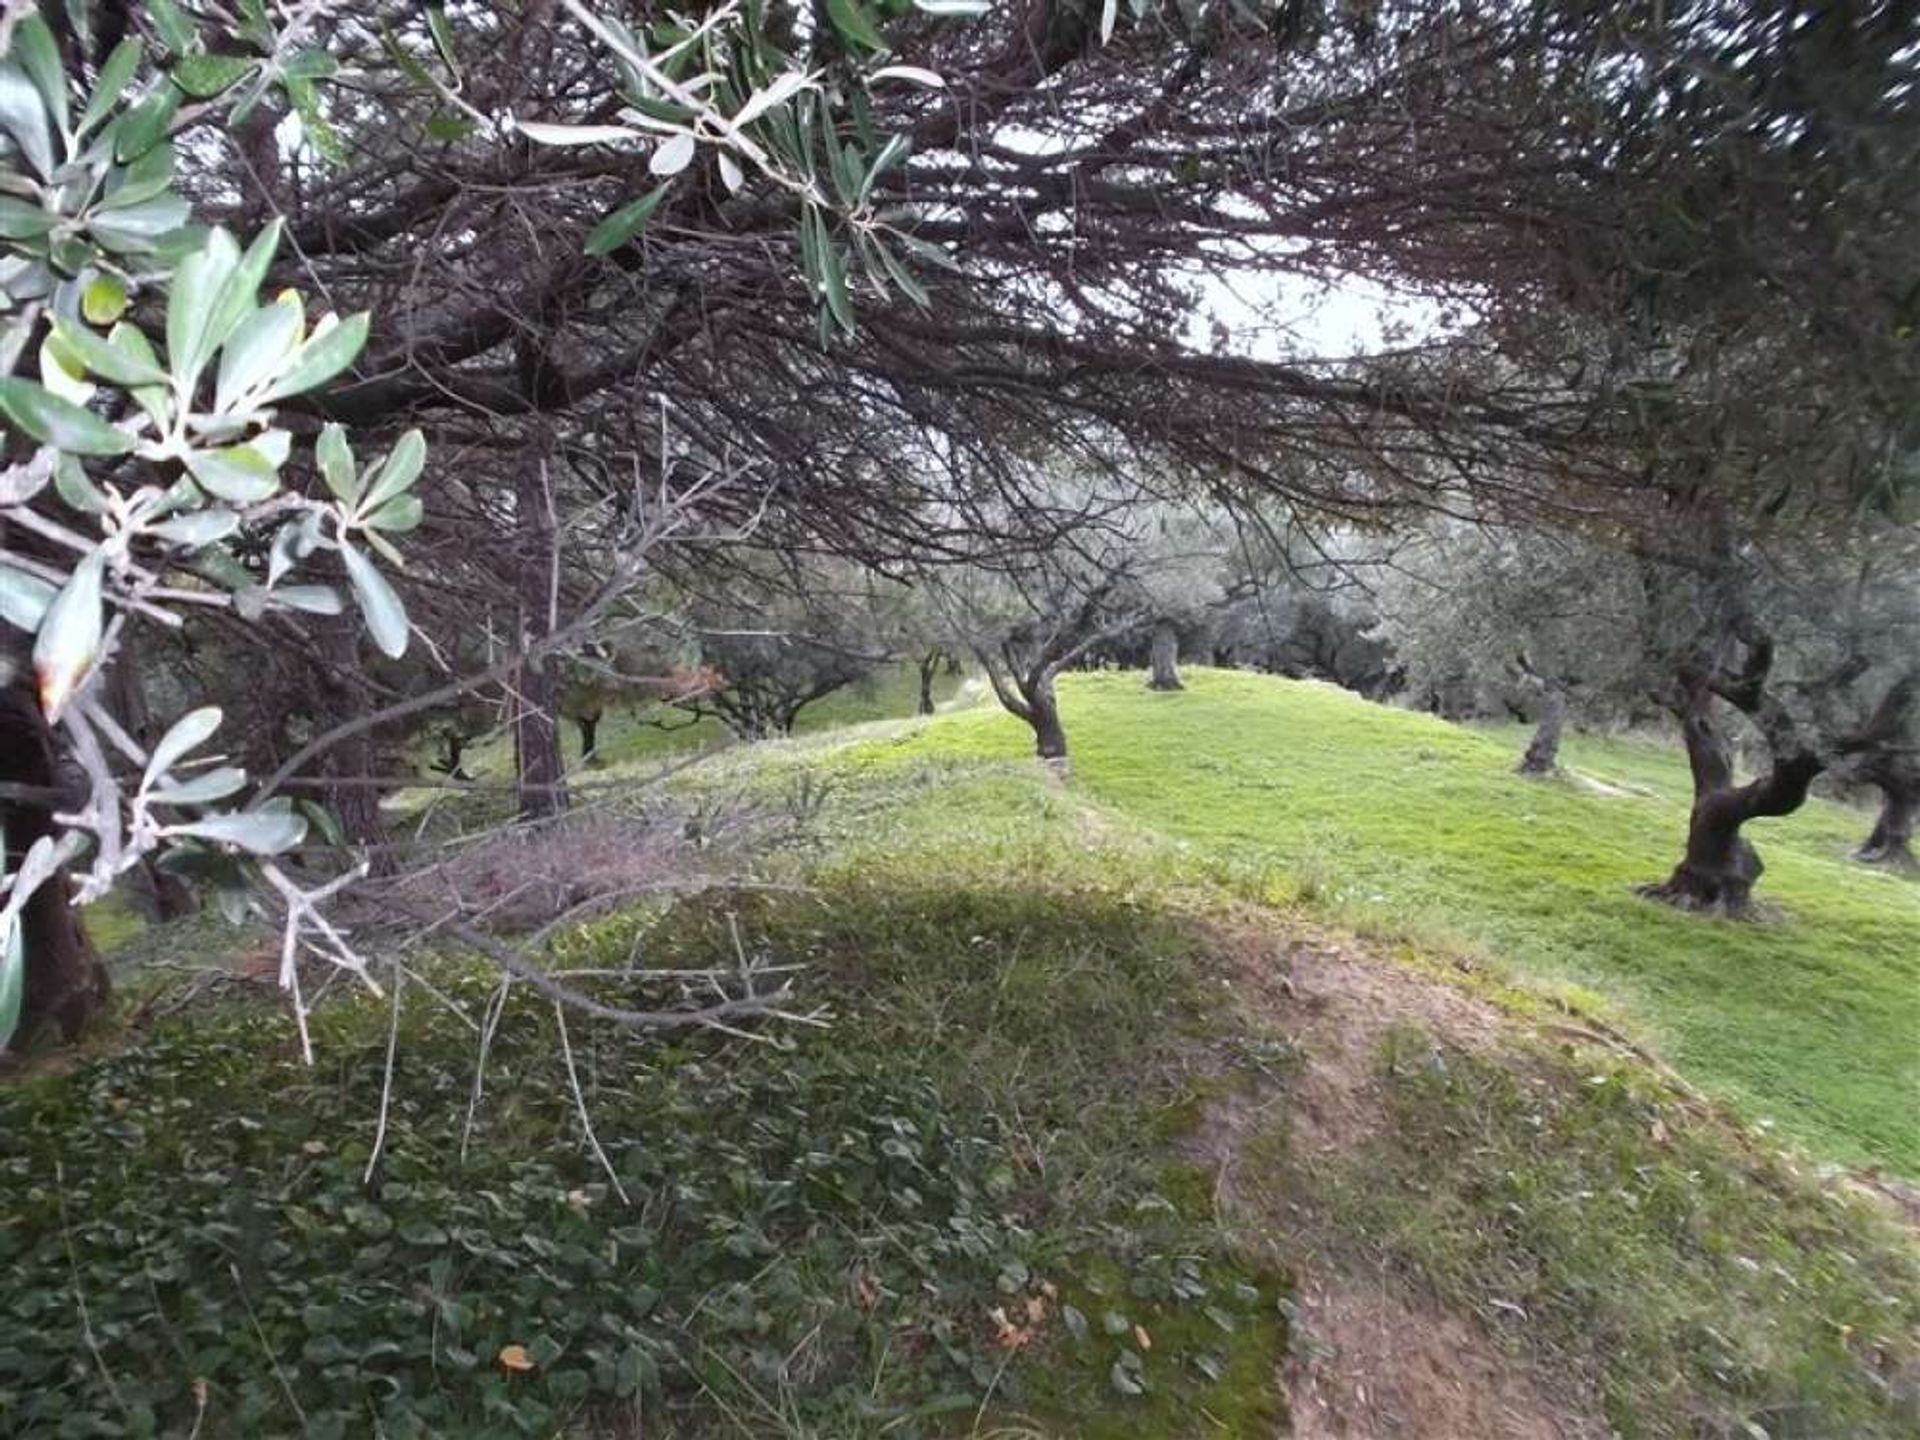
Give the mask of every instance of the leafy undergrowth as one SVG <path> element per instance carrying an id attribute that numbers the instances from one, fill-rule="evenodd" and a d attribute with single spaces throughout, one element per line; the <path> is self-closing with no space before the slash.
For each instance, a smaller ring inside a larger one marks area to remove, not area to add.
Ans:
<path id="1" fill-rule="evenodd" d="M 1285 1099 L 1319 1054 L 1311 1011 L 1256 1017 L 1243 1008 L 1245 954 L 1220 954 L 1222 907 L 1291 936 L 1301 912 L 1250 906 L 1262 898 L 1375 923 L 1335 898 L 1364 858 L 1336 848 L 1286 861 L 1343 774 L 1347 805 L 1394 790 L 1415 813 L 1450 792 L 1501 845 L 1641 836 L 1622 868 L 1664 853 L 1671 798 L 1622 820 L 1611 795 L 1504 781 L 1505 748 L 1424 719 L 1374 712 L 1311 688 L 1201 674 L 1187 696 L 1149 697 L 1136 676 L 1075 680 L 1066 691 L 1080 757 L 1067 784 L 1017 757 L 1018 733 L 986 711 L 873 727 L 732 754 L 687 777 L 685 799 L 806 789 L 807 836 L 767 862 L 761 885 L 597 922 L 562 938 L 556 965 L 730 965 L 736 943 L 804 965 L 801 1004 L 831 1003 L 835 1023 L 770 1045 L 711 1035 L 645 1037 L 574 1019 L 567 1035 L 610 1178 L 581 1127 L 552 1011 L 519 990 L 505 1008 L 466 1145 L 476 1036 L 413 985 L 401 1015 L 390 1123 L 369 1185 L 391 1010 L 370 999 L 329 1004 L 307 1069 L 278 1006 L 224 1001 L 165 1019 L 118 1054 L 0 1090 L 0 1413 L 19 1434 L 396 1435 L 1139 1437 L 1284 1434 L 1291 1267 L 1319 1263 L 1325 1233 L 1494 1334 L 1512 1360 L 1631 1436 L 1889 1436 L 1913 1433 L 1913 1251 L 1880 1222 L 1641 1070 L 1529 1049 L 1468 1053 L 1398 1033 L 1380 1071 L 1386 1124 L 1317 1170 L 1248 1150 L 1276 1204 L 1253 1216 L 1222 1205 L 1193 1134 L 1242 1085 Z M 1627 938 L 1707 936 L 1811 1011 L 1820 992 L 1801 958 L 1839 930 L 1864 956 L 1832 955 L 1825 986 L 1913 963 L 1793 879 L 1826 840 L 1770 844 L 1784 917 L 1758 926 L 1703 925 L 1629 903 Z M 1815 1022 L 1799 1035 L 1768 1036 L 1776 1098 L 1833 1059 Z M 1528 870 L 1566 904 L 1614 914 L 1593 866 L 1564 875 L 1536 857 Z M 1884 1064 L 1901 1003 L 1884 982 L 1861 1064 Z M 1448 843 L 1437 844 L 1427 892 L 1490 905 L 1502 891 L 1455 886 Z M 476 1019 L 488 1003 L 482 978 L 446 962 L 433 978 Z M 1240 791 L 1266 742 L 1307 780 Z M 216 942 L 191 927 L 160 927 L 140 942 L 151 957 Z M 1647 958 L 1704 984 L 1689 938 Z M 1593 933 L 1558 953 L 1569 966 L 1627 943 Z M 1281 864 L 1319 867 L 1309 900 Z M 1735 1091 L 1693 1051 L 1691 1074 Z M 1280 695 L 1283 720 L 1251 718 Z"/>
<path id="2" fill-rule="evenodd" d="M 1705 920 L 1640 900 L 1632 887 L 1670 871 L 1684 836 L 1687 796 L 1683 758 L 1640 742 L 1579 738 L 1568 747 L 1574 767 L 1618 784 L 1612 794 L 1572 778 L 1541 783 L 1513 775 L 1515 740 L 1368 702 L 1327 685 L 1195 668 L 1181 694 L 1147 692 L 1136 673 L 1071 675 L 1061 685 L 1077 789 L 1126 821 L 1191 846 L 1190 861 L 1238 871 L 1243 889 L 1302 899 L 1362 931 L 1410 938 L 1428 948 L 1471 954 L 1532 984 L 1551 984 L 1623 1022 L 1692 1082 L 1831 1159 L 1920 1176 L 1920 885 L 1848 861 L 1871 816 L 1821 800 L 1790 818 L 1749 827 L 1768 867 L 1757 894 L 1766 907 L 1757 923 Z M 943 716 L 906 734 L 843 753 L 841 769 L 1015 759 L 1031 748 L 1021 724 L 987 707 Z"/>
<path id="3" fill-rule="evenodd" d="M 1374 1135 L 1328 1172 L 1301 1178 L 1294 1198 L 1318 1209 L 1336 1247 L 1389 1265 L 1486 1327 L 1511 1355 L 1527 1356 L 1628 1440 L 1640 1437 L 1893 1437 L 1920 1434 L 1920 1265 L 1877 1216 L 1812 1184 L 1777 1153 L 1749 1146 L 1636 1068 L 1532 1048 L 1505 1058 L 1467 1052 L 1411 1027 L 1390 1032 L 1379 1062 L 1387 1117 Z"/>
<path id="4" fill-rule="evenodd" d="M 650 920 L 610 919 L 566 938 L 564 964 L 624 963 L 638 937 L 654 964 L 683 967 L 728 963 L 735 937 L 810 967 L 805 986 L 842 1011 L 836 1026 L 777 1046 L 699 1035 L 668 1041 L 571 1021 L 570 1042 L 610 1177 L 585 1146 L 551 1012 L 523 991 L 506 1005 L 463 1156 L 475 1037 L 417 995 L 401 1012 L 391 1118 L 372 1184 L 366 1182 L 391 1010 L 369 999 L 324 1008 L 307 1069 L 278 1010 L 233 1005 L 176 1019 L 117 1056 L 0 1094 L 1 1264 L 0 1410 L 14 1434 L 736 1434 L 839 1437 L 1015 1432 L 1070 1415 L 1073 1434 L 1183 1435 L 1196 1408 L 1239 1422 L 1275 1412 L 1280 1283 L 1235 1255 L 1169 1155 L 1210 1081 L 1194 1059 L 1207 1020 L 1207 960 L 1180 924 L 1119 894 L 1021 885 L 922 887 L 897 873 L 878 881 L 842 876 L 820 892 L 688 901 Z M 478 977 L 450 969 L 436 980 L 476 1018 L 487 1000 Z"/>

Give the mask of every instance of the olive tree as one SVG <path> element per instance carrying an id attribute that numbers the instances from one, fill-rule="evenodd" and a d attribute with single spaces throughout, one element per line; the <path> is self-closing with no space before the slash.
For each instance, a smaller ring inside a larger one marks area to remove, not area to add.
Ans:
<path id="1" fill-rule="evenodd" d="M 367 979 L 366 962 L 317 908 L 349 875 L 306 888 L 275 859 L 301 843 L 318 813 L 250 782 L 217 751 L 222 710 L 200 703 L 144 744 L 116 721 L 106 700 L 108 678 L 143 626 L 178 628 L 213 611 L 259 626 L 342 611 L 341 576 L 376 647 L 395 656 L 408 645 L 408 616 L 382 569 L 401 563 L 392 538 L 418 525 L 425 443 L 409 431 L 381 458 L 361 461 L 339 424 L 297 434 L 282 412 L 344 371 L 365 346 L 370 316 L 310 315 L 304 297 L 290 290 L 262 303 L 259 291 L 282 240 L 275 223 L 244 244 L 223 228 L 197 229 L 173 185 L 176 152 L 169 135 L 189 97 L 222 93 L 218 58 L 179 42 L 157 54 L 129 35 L 94 67 L 80 65 L 39 16 L 8 7 L 0 68 L 0 378 L 0 616 L 12 632 L 1 769 L 8 784 L 6 901 L 0 909 L 0 1043 L 50 1021 L 70 1035 L 101 996 L 100 974 L 69 904 L 89 903 L 162 850 L 246 863 L 282 911 L 282 982 L 299 995 L 298 956 L 308 950 Z M 243 105 L 292 73 L 294 35 L 269 35 L 257 86 L 235 99 Z M 57 785 L 56 755 L 71 758 L 79 783 Z"/>
<path id="2" fill-rule="evenodd" d="M 1461 685 L 1503 696 L 1526 695 L 1536 730 L 1517 767 L 1522 775 L 1545 775 L 1554 772 L 1562 730 L 1571 707 L 1596 717 L 1617 713 L 1625 701 L 1650 682 L 1641 614 L 1646 600 L 1633 558 L 1570 534 L 1455 524 L 1429 526 L 1416 544 L 1400 548 L 1393 565 L 1380 568 L 1374 586 L 1378 617 L 1373 632 L 1388 644 L 1414 690 L 1437 693 Z"/>

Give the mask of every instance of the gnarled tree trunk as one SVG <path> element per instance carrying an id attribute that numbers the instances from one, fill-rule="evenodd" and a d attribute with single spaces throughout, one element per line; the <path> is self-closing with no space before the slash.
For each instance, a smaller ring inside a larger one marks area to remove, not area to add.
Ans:
<path id="1" fill-rule="evenodd" d="M 1742 825 L 1755 818 L 1784 816 L 1800 808 L 1825 762 L 1813 751 L 1802 746 L 1776 750 L 1768 773 L 1745 785 L 1734 785 L 1731 751 L 1709 714 L 1714 692 L 1703 683 L 1691 688 L 1683 718 L 1683 733 L 1695 786 L 1684 856 L 1665 882 L 1642 888 L 1643 895 L 1689 909 L 1740 915 L 1748 909 L 1751 893 L 1764 869 L 1759 853 L 1741 834 Z"/>
<path id="2" fill-rule="evenodd" d="M 1055 687 L 1055 671 L 1043 661 L 1023 671 L 1010 663 L 1010 659 L 977 647 L 975 652 L 994 692 L 1005 710 L 1027 724 L 1034 734 L 1036 755 L 1042 761 L 1061 768 L 1068 758 L 1067 740 L 1060 714 Z"/>
<path id="3" fill-rule="evenodd" d="M 1867 766 L 1861 777 L 1878 786 L 1882 797 L 1881 809 L 1868 839 L 1854 854 L 1855 860 L 1907 871 L 1920 871 L 1912 846 L 1916 816 L 1920 814 L 1920 765 L 1903 765 L 1889 758 Z"/>
<path id="4" fill-rule="evenodd" d="M 398 869 L 398 859 L 380 809 L 378 746 L 371 730 L 360 730 L 329 747 L 321 758 L 320 769 L 328 781 L 323 796 L 349 842 L 366 850 L 371 874 L 390 875 Z M 364 714 L 376 703 L 364 682 L 359 650 L 359 630 L 351 621 L 339 620 L 323 625 L 318 639 L 323 666 L 320 672 L 322 703 L 330 723 Z"/>
<path id="5" fill-rule="evenodd" d="M 453 729 L 445 729 L 440 732 L 442 755 L 433 767 L 455 780 L 464 780 L 468 778 L 463 769 L 464 752 L 469 740 L 465 734 Z"/>
<path id="6" fill-rule="evenodd" d="M 1178 631 L 1172 619 L 1160 618 L 1153 625 L 1150 648 L 1150 673 L 1149 688 L 1156 691 L 1178 691 L 1184 688 L 1177 672 L 1178 652 Z"/>
<path id="7" fill-rule="evenodd" d="M 1030 713 L 1026 718 L 1035 735 L 1036 754 L 1042 761 L 1063 762 L 1068 758 L 1067 739 L 1061 719 L 1052 676 L 1045 675 L 1027 689 L 1026 697 Z"/>
<path id="8" fill-rule="evenodd" d="M 22 1012 L 12 1045 L 21 1050 L 50 1025 L 66 1040 L 75 1040 L 88 1020 L 102 1008 L 111 993 L 107 973 L 88 938 L 78 913 L 71 905 L 67 874 L 63 869 L 45 880 L 21 912 L 25 966 Z M 52 792 L 58 789 L 59 775 L 53 737 L 27 681 L 0 690 L 0 781 Z M 7 868 L 11 872 L 36 840 L 55 833 L 54 804 L 23 801 L 1 803 Z"/>
<path id="9" fill-rule="evenodd" d="M 568 802 L 557 715 L 558 687 L 553 667 L 539 660 L 521 665 L 515 674 L 513 732 L 519 814 L 524 818 L 542 818 L 565 812 Z"/>
<path id="10" fill-rule="evenodd" d="M 1517 768 L 1517 773 L 1528 776 L 1543 776 L 1552 774 L 1557 768 L 1557 757 L 1567 710 L 1567 699 L 1564 686 L 1548 681 L 1542 686 L 1541 707 L 1532 738 Z"/>
<path id="11" fill-rule="evenodd" d="M 919 680 L 917 714 L 924 716 L 934 715 L 935 709 L 933 686 L 938 665 L 943 653 L 938 647 L 927 651 L 920 661 L 918 667 Z"/>

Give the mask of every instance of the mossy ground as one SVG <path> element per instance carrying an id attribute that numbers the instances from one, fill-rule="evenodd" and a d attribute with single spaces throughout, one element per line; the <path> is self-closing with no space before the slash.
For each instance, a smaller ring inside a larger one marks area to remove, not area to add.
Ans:
<path id="1" fill-rule="evenodd" d="M 836 1023 L 771 1047 L 719 1037 L 643 1038 L 575 1021 L 570 1034 L 596 1130 L 629 1204 L 585 1148 L 548 1010 L 522 995 L 509 1006 L 464 1157 L 474 1035 L 416 992 L 403 1016 L 391 1120 L 375 1184 L 362 1180 L 378 1111 L 389 1011 L 369 1000 L 328 1007 L 309 1070 L 274 1006 L 224 1003 L 171 1018 L 117 1052 L 0 1092 L 0 1169 L 5 1171 L 0 1410 L 33 1434 L 184 1433 L 207 1380 L 201 1435 L 388 1434 L 1207 1436 L 1280 1434 L 1296 1226 L 1336 1224 L 1354 1255 L 1443 1301 L 1630 1436 L 1913 1434 L 1914 1257 L 1888 1225 L 1638 1067 L 1571 1051 L 1467 1053 L 1401 1035 L 1379 1057 L 1391 1124 L 1339 1163 L 1304 1172 L 1286 1154 L 1287 1078 L 1313 1037 L 1236 1002 L 1214 922 L 1226 907 L 1282 934 L 1301 921 L 1388 935 L 1434 971 L 1463 954 L 1520 987 L 1544 981 L 1604 1006 L 1700 1085 L 1833 1157 L 1910 1166 L 1916 892 L 1843 863 L 1859 815 L 1824 804 L 1762 836 L 1774 915 L 1744 927 L 1666 914 L 1626 892 L 1670 862 L 1684 805 L 1671 761 L 1634 745 L 1576 742 L 1572 763 L 1654 791 L 1646 797 L 1510 778 L 1511 741 L 1265 678 L 1194 672 L 1183 695 L 1151 695 L 1134 674 L 1071 677 L 1063 690 L 1076 764 L 1064 783 L 1025 759 L 1019 727 L 985 708 L 730 752 L 678 782 L 721 792 L 814 785 L 810 829 L 757 878 L 805 888 L 727 892 L 597 922 L 563 938 L 555 959 L 704 964 L 747 945 L 804 964 L 802 995 L 832 1004 Z M 1277 1211 L 1226 1208 L 1187 1141 L 1212 1105 L 1250 1088 L 1279 1096 L 1271 1151 L 1242 1154 L 1286 1191 Z M 482 981 L 450 960 L 436 976 L 476 1016 Z M 507 1345 L 524 1346 L 530 1371 L 501 1368 Z"/>
<path id="2" fill-rule="evenodd" d="M 463 1141 L 475 1063 L 475 1035 L 415 987 L 400 1024 L 390 1121 L 373 1182 L 365 1179 L 380 1103 L 390 1010 L 366 998 L 327 1006 L 318 1018 L 315 1067 L 302 1066 L 287 1017 L 270 1003 L 227 1003 L 170 1019 L 113 1054 L 0 1091 L 0 1167 L 8 1192 L 0 1245 L 10 1276 L 0 1357 L 0 1407 L 25 1433 L 261 1435 L 726 1434 L 843 1437 L 1005 1432 L 1178 1435 L 1196 1405 L 1226 1416 L 1278 1411 L 1272 1361 L 1284 1287 L 1199 1208 L 1182 1205 L 1170 1147 L 1233 1061 L 1199 933 L 1143 896 L 1083 872 L 924 873 L 916 863 L 841 864 L 829 840 L 803 867 L 810 888 L 726 891 L 577 928 L 557 943 L 555 964 L 620 964 L 639 946 L 652 964 L 680 968 L 732 963 L 735 943 L 805 966 L 802 1003 L 830 1002 L 834 1025 L 759 1044 L 708 1035 L 656 1038 L 574 1020 L 570 1040 L 611 1176 L 592 1159 L 564 1074 L 552 1012 L 523 992 L 505 1009 L 470 1141 Z M 433 980 L 475 1020 L 486 1012 L 482 977 L 449 960 Z M 1096 1289 L 1129 1317 L 1121 1335 L 1078 1323 Z"/>

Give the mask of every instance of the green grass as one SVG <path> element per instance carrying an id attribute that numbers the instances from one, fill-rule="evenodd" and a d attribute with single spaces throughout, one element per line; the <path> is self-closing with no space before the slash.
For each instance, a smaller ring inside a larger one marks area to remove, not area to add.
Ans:
<path id="1" fill-rule="evenodd" d="M 224 1001 L 171 1017 L 118 1051 L 0 1090 L 0 1415 L 35 1434 L 202 1434 L 554 1435 L 874 1440 L 972 1436 L 1166 1440 L 1275 1433 L 1285 1423 L 1278 1364 L 1290 1343 L 1289 1269 L 1315 1225 L 1488 1326 L 1516 1358 L 1589 1398 L 1624 1435 L 1892 1436 L 1913 1433 L 1915 1258 L 1881 1221 L 1631 1064 L 1522 1047 L 1467 1055 L 1398 1033 L 1382 1058 L 1389 1125 L 1364 1146 L 1302 1174 L 1285 1151 L 1286 1093 L 1301 1055 L 1233 1003 L 1214 922 L 1223 908 L 1284 934 L 1297 908 L 1484 948 L 1519 974 L 1583 981 L 1635 1015 L 1643 976 L 1607 967 L 1599 933 L 1572 923 L 1531 960 L 1525 878 L 1641 936 L 1711 936 L 1759 971 L 1798 973 L 1772 956 L 1826 891 L 1783 883 L 1779 920 L 1743 927 L 1672 916 L 1612 891 L 1665 865 L 1682 804 L 1510 779 L 1511 744 L 1307 686 L 1197 671 L 1186 695 L 1151 696 L 1135 675 L 1072 677 L 1064 690 L 1077 759 L 1064 785 L 1028 759 L 1019 727 L 986 707 L 731 750 L 676 783 L 722 796 L 815 789 L 809 828 L 761 860 L 764 885 L 611 916 L 560 936 L 551 963 L 731 964 L 736 945 L 804 966 L 802 1000 L 832 1005 L 835 1025 L 767 1047 L 714 1036 L 644 1037 L 575 1019 L 568 1029 L 599 1139 L 631 1203 L 623 1203 L 584 1143 L 548 1010 L 520 990 L 504 1015 L 472 1146 L 462 1155 L 474 1036 L 410 989 L 384 1157 L 371 1187 L 363 1180 L 380 1100 L 389 1011 L 366 998 L 331 1002 L 318 1014 L 318 1065 L 301 1066 L 281 1007 Z M 1216 1177 L 1186 1144 L 1214 1099 L 1245 1088 L 1277 1129 L 1233 1162 L 1274 1208 L 1254 1217 L 1216 1200 Z M 1851 812 L 1825 808 L 1769 848 L 1784 882 L 1850 833 Z M 1677 774 L 1669 757 L 1632 743 L 1576 752 L 1577 763 L 1657 787 Z M 146 931 L 139 954 L 219 947 L 198 921 Z M 476 1015 L 485 1005 L 481 976 L 447 960 L 434 978 Z M 1329 845 L 1393 800 L 1402 808 L 1369 821 L 1375 852 Z M 1776 1060 L 1820 1079 L 1827 1056 L 1782 1044 Z M 1912 895 L 1836 867 L 1841 893 Z M 1700 967 L 1677 966 L 1690 1004 L 1708 1007 Z M 525 1346 L 531 1371 L 501 1369 L 507 1345 Z M 1692 1055 L 1692 1078 L 1738 1093 Z M 1487 851 L 1505 885 L 1472 874 Z"/>
<path id="2" fill-rule="evenodd" d="M 708 717 L 694 719 L 666 705 L 650 705 L 609 712 L 598 729 L 595 767 L 610 767 L 662 761 L 694 751 L 739 743 L 719 720 Z M 860 722 L 913 716 L 918 704 L 918 674 L 916 665 L 898 664 L 881 667 L 868 680 L 838 690 L 800 711 L 794 734 L 804 736 Z M 470 746 L 463 758 L 463 769 L 475 779 L 499 778 L 512 775 L 511 739 L 503 732 Z M 576 768 L 582 765 L 578 727 L 568 720 L 562 727 L 562 752 L 568 765 Z M 935 703 L 950 703 L 963 682 L 943 669 L 934 682 Z M 422 768 L 438 756 L 436 740 L 419 747 Z"/>
<path id="3" fill-rule="evenodd" d="M 1331 1245 L 1415 1278 L 1456 1312 L 1473 1315 L 1511 1355 L 1529 1355 L 1627 1440 L 1682 1440 L 1693 1436 L 1896 1437 L 1914 1434 L 1920 1270 L 1912 1250 L 1870 1241 L 1877 1228 L 1860 1203 L 1837 1203 L 1771 1151 L 1730 1145 L 1721 1127 L 1690 1122 L 1676 1096 L 1636 1067 L 1536 1049 L 1516 1061 L 1463 1051 L 1406 1028 L 1390 1032 L 1379 1061 L 1390 1121 L 1349 1157 L 1295 1179 L 1293 1198 L 1312 1193 Z"/>
<path id="4" fill-rule="evenodd" d="M 1241 873 L 1252 885 L 1311 899 L 1350 923 L 1477 955 L 1523 979 L 1596 1001 L 1694 1083 L 1833 1160 L 1920 1172 L 1920 886 L 1854 864 L 1845 856 L 1869 823 L 1863 812 L 1819 800 L 1789 819 L 1749 827 L 1766 861 L 1763 918 L 1746 924 L 1685 915 L 1637 898 L 1633 885 L 1665 877 L 1684 837 L 1687 793 L 1683 759 L 1642 741 L 1574 737 L 1566 758 L 1577 769 L 1653 793 L 1605 794 L 1571 780 L 1531 781 L 1512 774 L 1519 733 L 1485 733 L 1362 700 L 1330 686 L 1195 668 L 1184 693 L 1153 694 L 1135 674 L 1072 675 L 1061 682 L 1076 788 L 1126 820 L 1192 846 L 1195 856 Z M 924 757 L 1016 758 L 1029 744 L 1020 723 L 985 707 L 941 717 L 840 763 L 884 766 Z"/>

